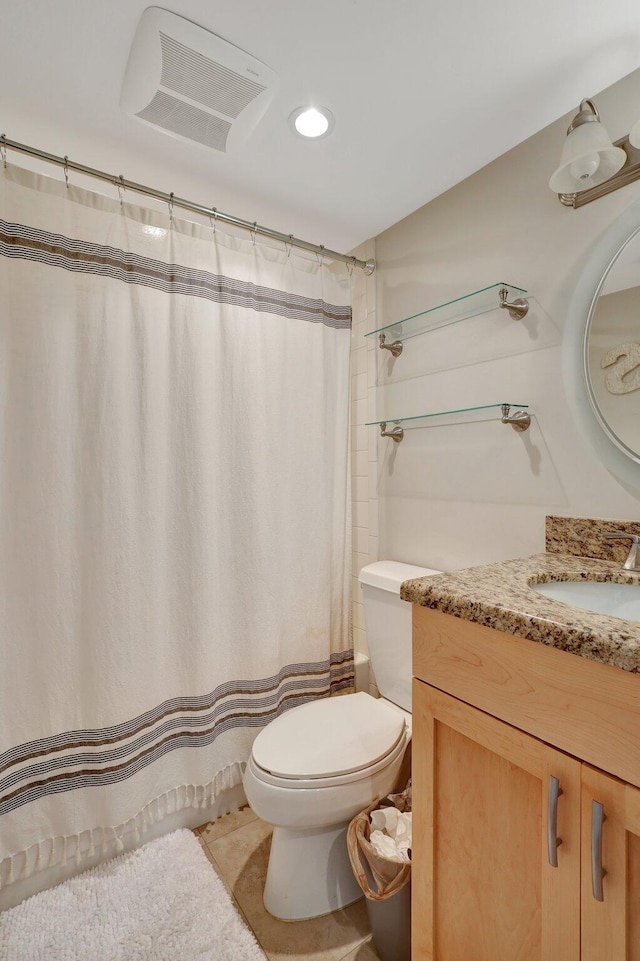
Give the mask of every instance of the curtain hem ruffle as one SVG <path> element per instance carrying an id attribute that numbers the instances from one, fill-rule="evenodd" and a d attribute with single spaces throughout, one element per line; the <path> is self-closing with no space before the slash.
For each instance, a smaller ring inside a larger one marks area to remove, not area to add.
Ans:
<path id="1" fill-rule="evenodd" d="M 167 817 L 188 808 L 207 808 L 222 794 L 242 783 L 244 763 L 233 763 L 217 773 L 207 785 L 180 785 L 155 798 L 143 806 L 134 816 L 115 826 L 100 826 L 71 835 L 50 837 L 13 854 L 0 861 L 0 889 L 29 877 L 39 871 L 75 862 L 77 866 L 98 856 L 105 860 L 122 852 L 128 839 L 133 836 L 135 846 L 139 845 L 150 828 Z"/>

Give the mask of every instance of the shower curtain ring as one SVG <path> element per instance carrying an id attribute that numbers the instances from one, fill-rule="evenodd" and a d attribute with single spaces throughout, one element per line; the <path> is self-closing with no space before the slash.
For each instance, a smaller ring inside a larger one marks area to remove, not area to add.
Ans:
<path id="1" fill-rule="evenodd" d="M 256 243 L 257 231 L 257 221 L 253 223 L 253 228 L 251 232 L 252 243 L 254 247 Z"/>
<path id="2" fill-rule="evenodd" d="M 212 207 L 212 211 L 213 217 L 210 216 L 209 218 L 213 231 L 214 236 L 217 228 L 217 222 L 218 212 L 216 207 Z"/>
<path id="3" fill-rule="evenodd" d="M 354 260 L 353 258 L 349 261 L 346 264 L 349 277 L 352 277 L 354 268 Z"/>
<path id="4" fill-rule="evenodd" d="M 7 155 L 6 140 L 6 136 L 3 132 L 0 136 L 0 154 L 2 161 L 3 166 L 6 170 L 7 164 Z"/>
<path id="5" fill-rule="evenodd" d="M 320 266 L 322 266 L 323 261 L 323 257 L 325 246 L 326 245 L 319 245 L 319 248 L 317 252 L 316 250 L 316 255 L 317 261 Z"/>
<path id="6" fill-rule="evenodd" d="M 291 255 L 292 245 L 292 241 L 294 236 L 292 233 L 288 235 L 289 239 L 288 242 L 285 242 L 285 247 L 287 254 L 288 259 Z"/>
<path id="7" fill-rule="evenodd" d="M 174 198 L 174 192 L 171 192 L 169 198 L 168 204 L 169 216 L 169 220 L 171 225 L 173 224 L 173 220 Z"/>
<path id="8" fill-rule="evenodd" d="M 114 182 L 117 187 L 120 205 L 122 205 L 124 201 L 124 179 L 122 173 L 118 177 L 114 177 Z"/>
<path id="9" fill-rule="evenodd" d="M 64 157 L 64 171 L 65 183 L 67 190 L 69 187 L 69 176 L 68 157 L 66 154 Z"/>

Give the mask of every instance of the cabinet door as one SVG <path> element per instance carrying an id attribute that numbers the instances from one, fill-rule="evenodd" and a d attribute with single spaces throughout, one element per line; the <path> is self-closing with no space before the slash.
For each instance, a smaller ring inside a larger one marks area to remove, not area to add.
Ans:
<path id="1" fill-rule="evenodd" d="M 582 961 L 640 961 L 640 791 L 584 764 L 582 778 L 582 945 Z"/>
<path id="2" fill-rule="evenodd" d="M 413 695 L 413 961 L 578 961 L 580 950 L 580 763 L 496 719 L 416 680 Z M 558 779 L 561 792 L 556 805 L 550 804 L 549 789 L 552 777 Z M 556 848 L 547 832 L 554 826 L 553 807 L 557 813 L 557 835 L 562 841 Z"/>

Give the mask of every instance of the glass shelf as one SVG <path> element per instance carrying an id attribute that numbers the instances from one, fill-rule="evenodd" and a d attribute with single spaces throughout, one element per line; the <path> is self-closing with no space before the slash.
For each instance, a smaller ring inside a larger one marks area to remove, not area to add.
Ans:
<path id="1" fill-rule="evenodd" d="M 499 292 L 501 288 L 507 289 L 507 301 L 519 301 L 527 295 L 527 290 L 502 282 L 468 294 L 387 325 L 378 328 L 366 334 L 365 337 L 378 336 L 383 333 L 397 339 L 405 340 L 430 330 L 449 325 L 492 310 L 501 308 Z"/>
<path id="2" fill-rule="evenodd" d="M 402 440 L 404 433 L 404 427 L 415 428 L 430 426 L 433 421 L 437 418 L 453 417 L 459 415 L 467 415 L 466 422 L 471 418 L 478 421 L 487 419 L 482 413 L 493 411 L 499 416 L 502 423 L 509 424 L 520 433 L 530 426 L 530 416 L 527 412 L 528 405 L 509 402 L 498 403 L 422 414 L 403 417 L 387 417 L 381 420 L 367 422 L 367 426 L 381 426 L 381 436 L 388 436 L 397 442 Z M 390 430 L 386 429 L 393 424 Z"/>

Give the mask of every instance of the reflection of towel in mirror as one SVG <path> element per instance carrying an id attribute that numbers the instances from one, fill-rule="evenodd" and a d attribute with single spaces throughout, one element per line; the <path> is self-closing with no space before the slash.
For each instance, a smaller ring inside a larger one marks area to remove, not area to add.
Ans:
<path id="1" fill-rule="evenodd" d="M 640 343 L 632 342 L 619 345 L 606 352 L 601 361 L 601 368 L 606 368 L 615 365 L 605 378 L 605 385 L 608 391 L 613 394 L 625 394 L 640 388 Z M 635 370 L 634 376 L 625 381 L 623 377 Z"/>

